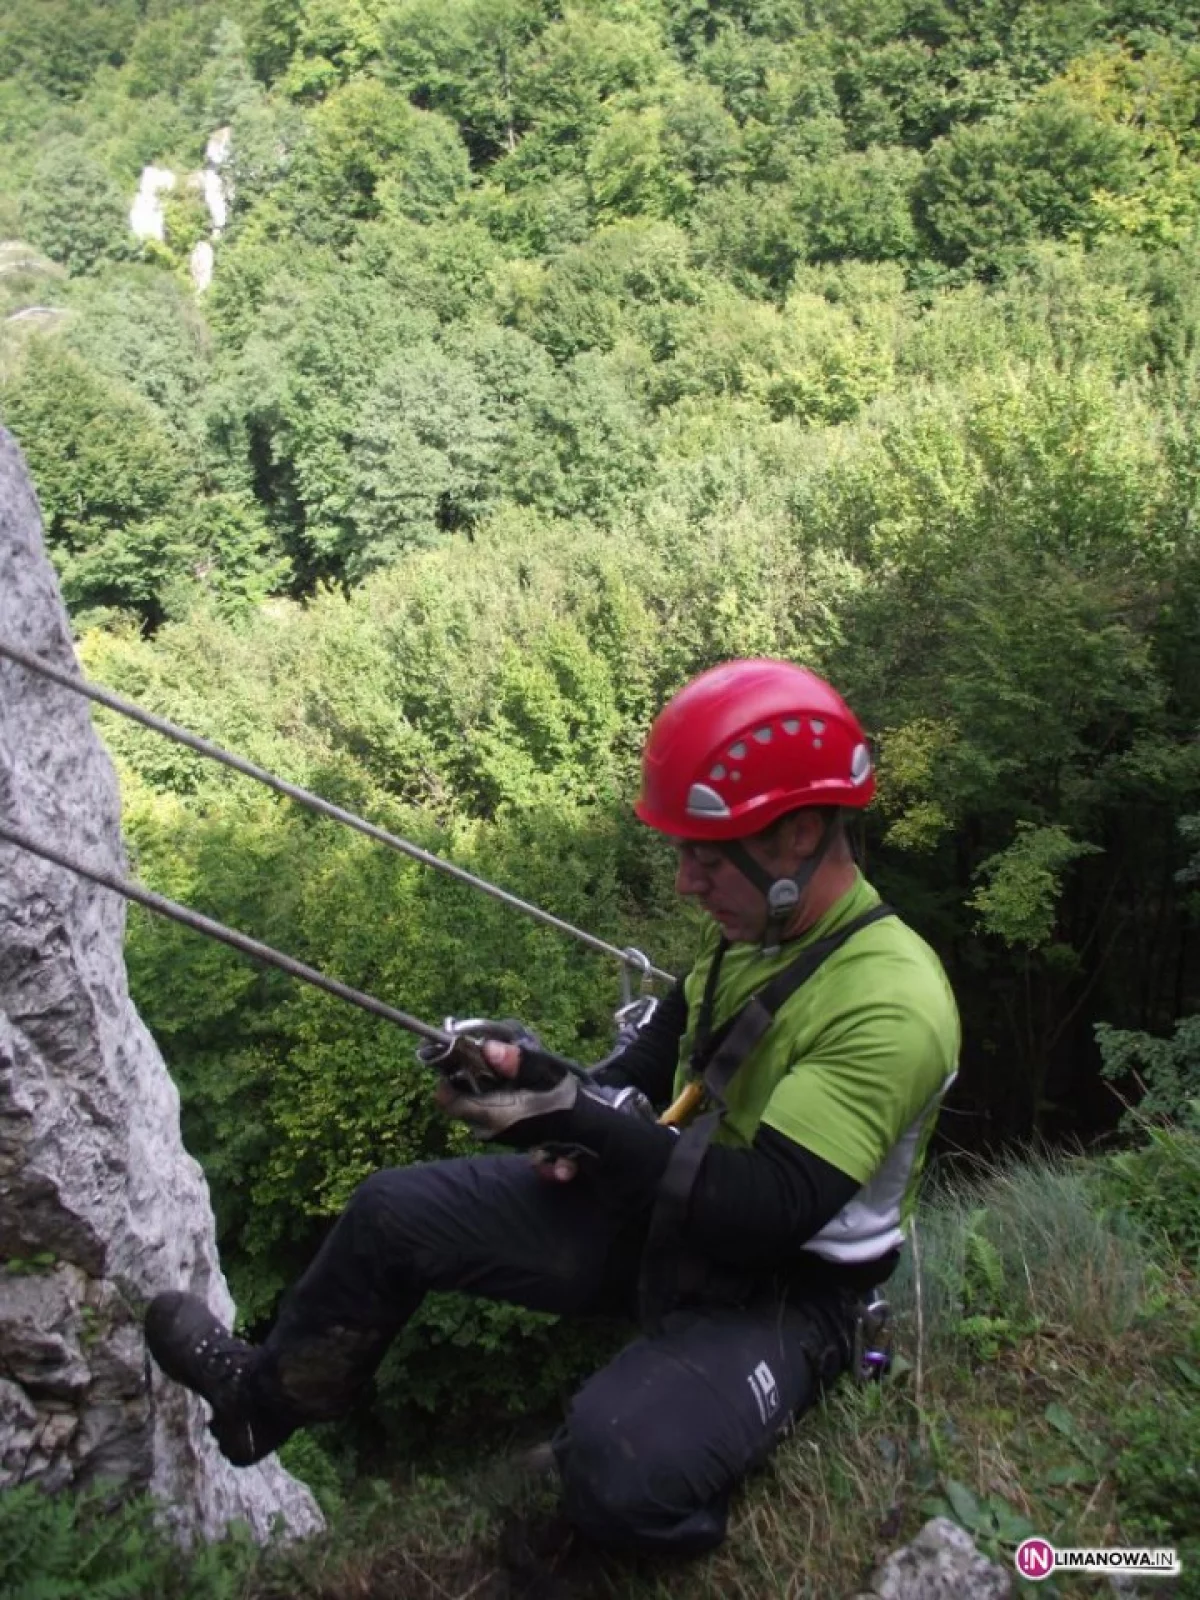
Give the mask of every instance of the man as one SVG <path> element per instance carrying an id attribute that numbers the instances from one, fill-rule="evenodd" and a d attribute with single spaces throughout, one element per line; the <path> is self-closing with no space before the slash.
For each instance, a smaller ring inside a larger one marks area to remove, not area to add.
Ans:
<path id="1" fill-rule="evenodd" d="M 694 966 L 631 1045 L 583 1083 L 533 1047 L 490 1041 L 483 1049 L 498 1081 L 483 1094 L 444 1082 L 437 1092 L 444 1111 L 521 1154 L 488 1154 L 377 1173 L 359 1188 L 259 1349 L 230 1336 L 193 1296 L 161 1294 L 147 1311 L 147 1340 L 161 1367 L 209 1401 L 215 1438 L 235 1465 L 258 1460 L 306 1422 L 343 1413 L 427 1291 L 455 1289 L 562 1314 L 638 1314 L 643 1332 L 580 1390 L 553 1445 L 568 1515 L 588 1536 L 613 1545 L 692 1554 L 722 1541 L 732 1488 L 852 1359 L 855 1317 L 864 1297 L 893 1271 L 903 1239 L 902 1215 L 942 1093 L 954 1074 L 959 1036 L 955 1005 L 937 957 L 886 907 L 860 873 L 843 823 L 873 796 L 872 761 L 859 723 L 832 688 L 807 670 L 777 661 L 736 661 L 711 669 L 680 690 L 657 719 L 646 746 L 638 817 L 676 841 L 679 893 L 695 897 L 714 923 Z M 708 1105 L 680 1129 L 623 1112 L 604 1097 L 633 1084 L 660 1108 L 689 1086 Z"/>

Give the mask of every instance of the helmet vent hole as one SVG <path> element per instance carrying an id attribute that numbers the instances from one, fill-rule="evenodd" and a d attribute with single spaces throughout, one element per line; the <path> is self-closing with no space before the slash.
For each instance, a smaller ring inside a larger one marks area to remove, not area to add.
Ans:
<path id="1" fill-rule="evenodd" d="M 819 737 L 815 737 L 812 742 L 814 750 L 822 748 L 823 740 Z"/>
<path id="2" fill-rule="evenodd" d="M 727 774 L 727 768 L 722 764 L 718 762 L 711 770 L 709 774 L 710 779 L 714 781 L 719 781 L 725 778 Z"/>
<path id="3" fill-rule="evenodd" d="M 800 730 L 800 723 L 798 719 L 792 718 L 783 719 L 782 725 L 783 729 L 786 734 L 794 736 Z"/>
<path id="4" fill-rule="evenodd" d="M 810 720 L 811 731 L 815 735 L 821 735 L 825 730 L 825 724 L 824 719 L 814 718 Z"/>
<path id="5" fill-rule="evenodd" d="M 747 751 L 747 746 L 743 741 L 739 741 L 731 746 L 728 753 L 733 760 L 740 760 L 745 758 Z"/>
<path id="6" fill-rule="evenodd" d="M 770 742 L 772 738 L 772 729 L 768 726 L 754 730 L 753 736 L 754 740 L 761 744 L 766 744 Z"/>
<path id="7" fill-rule="evenodd" d="M 738 782 L 741 778 L 741 772 L 735 769 L 730 774 L 731 781 Z"/>
<path id="8" fill-rule="evenodd" d="M 730 812 L 720 795 L 706 785 L 697 783 L 692 785 L 687 796 L 686 809 L 690 816 L 705 818 L 728 817 Z"/>

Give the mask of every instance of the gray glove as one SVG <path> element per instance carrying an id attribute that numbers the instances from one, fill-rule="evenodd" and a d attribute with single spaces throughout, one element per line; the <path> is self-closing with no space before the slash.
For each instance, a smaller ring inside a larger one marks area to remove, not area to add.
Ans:
<path id="1" fill-rule="evenodd" d="M 446 1022 L 450 1031 L 462 1030 L 463 1038 L 446 1049 L 423 1047 L 416 1052 L 421 1059 L 436 1066 L 444 1080 L 438 1091 L 438 1104 L 445 1114 L 468 1124 L 481 1139 L 499 1139 L 515 1148 L 527 1148 L 539 1142 L 537 1134 L 521 1125 L 528 1123 L 545 1130 L 544 1116 L 569 1113 L 578 1093 L 581 1069 L 573 1063 L 544 1049 L 536 1035 L 519 1023 L 476 1020 L 468 1023 Z M 520 1048 L 519 1066 L 515 1077 L 505 1077 L 490 1069 L 481 1055 L 486 1043 L 494 1041 Z"/>
<path id="2" fill-rule="evenodd" d="M 540 1142 L 541 1134 L 532 1127 L 524 1131 L 520 1125 L 538 1121 L 548 1115 L 569 1112 L 574 1106 L 580 1085 L 576 1077 L 566 1073 L 549 1087 L 534 1087 L 524 1080 L 526 1061 L 531 1052 L 522 1051 L 522 1067 L 516 1079 L 480 1094 L 463 1092 L 446 1085 L 439 1094 L 439 1104 L 445 1114 L 468 1124 L 479 1138 L 487 1140 L 501 1138 L 504 1143 L 519 1149 L 528 1148 Z"/>

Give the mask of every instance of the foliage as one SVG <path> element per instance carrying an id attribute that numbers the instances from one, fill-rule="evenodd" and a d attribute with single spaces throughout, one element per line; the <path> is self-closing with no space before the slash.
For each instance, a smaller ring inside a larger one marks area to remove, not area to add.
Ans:
<path id="1" fill-rule="evenodd" d="M 117 0 L 113 3 L 80 8 L 69 0 L 17 0 L 6 8 L 0 35 L 0 77 L 24 77 L 64 99 L 80 94 L 99 67 L 119 64 L 137 29 L 140 10 L 133 0 Z"/>
<path id="2" fill-rule="evenodd" d="M 1010 945 L 1019 944 L 1037 948 L 1052 936 L 1056 904 L 1062 893 L 1061 875 L 1065 867 L 1084 855 L 1098 853 L 1098 847 L 1076 842 L 1060 827 L 1038 829 L 1028 822 L 1020 822 L 1013 843 L 1001 854 L 981 862 L 978 872 L 984 883 L 971 900 L 988 931 L 999 935 Z"/>
<path id="3" fill-rule="evenodd" d="M 729 655 L 775 653 L 827 672 L 880 739 L 880 796 L 867 822 L 872 876 L 946 959 L 967 1025 L 955 1106 L 967 1143 L 1001 1145 L 1047 1126 L 1086 1134 L 1114 1119 L 1100 1066 L 1147 1081 L 1146 1116 L 1179 1116 L 1195 1095 L 1195 817 L 1200 814 L 1200 406 L 1200 144 L 1197 21 L 1168 0 L 1060 0 L 1034 5 L 821 4 L 555 8 L 535 0 L 238 0 L 233 7 L 16 0 L 0 22 L 0 231 L 25 239 L 0 251 L 0 412 L 27 454 L 84 660 L 98 679 L 599 932 L 685 966 L 697 923 L 672 903 L 670 855 L 629 820 L 641 741 L 657 706 L 690 674 Z M 422 1013 L 520 1013 L 580 1057 L 605 1050 L 616 975 L 553 935 L 246 790 L 188 753 L 106 718 L 139 871 L 155 885 Z M 257 1326 L 336 1208 L 373 1166 L 458 1150 L 399 1037 L 136 915 L 130 921 L 131 982 L 181 1084 L 187 1137 L 207 1168 L 244 1317 Z M 944 1296 L 955 1352 L 998 1362 L 1073 1311 L 1025 1278 L 1032 1250 L 1089 1251 L 1108 1316 L 1129 1310 L 1133 1268 L 1062 1186 L 1053 1237 L 1001 1188 L 994 1217 L 960 1217 Z M 556 1390 L 578 1357 L 539 1323 L 433 1305 L 385 1376 L 387 1426 L 399 1432 L 403 1398 L 510 1406 L 505 1362 L 463 1358 L 508 1339 Z M 195 295 L 180 260 L 201 222 L 178 184 L 169 248 L 139 261 L 124 220 L 140 167 L 152 160 L 185 175 L 226 125 L 231 211 L 209 292 Z M 1132 1212 L 1189 1245 L 1190 1132 L 1166 1126 L 1112 1167 Z"/>
<path id="4" fill-rule="evenodd" d="M 1126 1127 L 1143 1126 L 1146 1119 L 1196 1120 L 1200 1089 L 1200 1016 L 1178 1020 L 1172 1037 L 1161 1038 L 1144 1033 L 1117 1030 L 1106 1024 L 1097 1024 L 1096 1035 L 1102 1059 L 1101 1074 L 1110 1081 L 1119 1081 L 1135 1074 L 1143 1090 L 1135 1111 L 1127 1113 Z"/>
<path id="5" fill-rule="evenodd" d="M 1175 1128 L 1145 1124 L 1145 1137 L 1139 1147 L 1111 1154 L 1097 1176 L 1097 1190 L 1108 1202 L 1125 1210 L 1152 1240 L 1194 1267 L 1200 1260 L 1200 1134 L 1197 1130 L 1197 1112 L 1193 1110 L 1191 1128 Z"/>
<path id="6" fill-rule="evenodd" d="M 152 604 L 169 573 L 186 559 L 173 513 L 183 497 L 184 480 L 174 443 L 151 406 L 126 388 L 105 384 L 83 361 L 48 341 L 33 350 L 33 358 L 5 389 L 0 403 L 6 423 L 22 438 L 35 478 L 43 485 L 41 495 L 48 547 L 57 565 L 68 602 L 76 606 Z"/>
<path id="7" fill-rule="evenodd" d="M 130 254 L 124 203 L 116 184 L 91 153 L 84 139 L 62 136 L 45 145 L 34 164 L 21 203 L 20 217 L 23 234 L 47 255 L 76 273 L 90 271 L 106 260 L 118 260 Z"/>
<path id="8" fill-rule="evenodd" d="M 82 1492 L 48 1495 L 33 1483 L 0 1491 L 0 1585 L 9 1600 L 173 1600 L 238 1600 L 257 1555 L 247 1530 L 239 1525 L 224 1541 L 201 1545 L 183 1562 L 178 1547 L 158 1521 L 156 1504 L 148 1497 L 124 1498 L 110 1485 L 100 1483 Z"/>
<path id="9" fill-rule="evenodd" d="M 1163 1385 L 1165 1392 L 1151 1405 L 1123 1407 L 1116 1420 L 1125 1442 L 1116 1465 L 1117 1481 L 1131 1534 L 1147 1543 L 1175 1544 L 1189 1583 L 1194 1583 L 1195 1562 L 1200 1552 L 1200 1542 L 1193 1536 L 1200 1520 L 1200 1477 L 1190 1444 L 1200 1423 L 1200 1371 L 1184 1357 L 1177 1357 L 1176 1382 Z M 1186 1383 L 1177 1382 L 1181 1373 Z"/>

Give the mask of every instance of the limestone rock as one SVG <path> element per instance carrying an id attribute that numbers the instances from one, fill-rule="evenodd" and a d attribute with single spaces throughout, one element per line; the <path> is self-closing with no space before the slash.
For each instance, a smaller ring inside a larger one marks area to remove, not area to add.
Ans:
<path id="1" fill-rule="evenodd" d="M 1014 1592 L 1012 1573 L 980 1554 L 969 1534 L 949 1519 L 940 1517 L 929 1520 L 909 1545 L 891 1554 L 875 1573 L 868 1591 L 856 1600 L 1009 1600 Z"/>
<path id="2" fill-rule="evenodd" d="M 201 239 L 194 245 L 189 257 L 189 272 L 195 289 L 198 294 L 206 291 L 211 285 L 213 276 L 215 257 L 213 246 L 210 241 Z"/>
<path id="3" fill-rule="evenodd" d="M 161 196 L 175 188 L 176 176 L 172 170 L 149 165 L 141 173 L 138 190 L 130 210 L 129 220 L 131 231 L 139 238 L 152 238 L 161 243 L 165 238 L 165 216 Z"/>
<path id="4" fill-rule="evenodd" d="M 152 1370 L 139 1323 L 144 1303 L 161 1289 L 183 1287 L 204 1296 L 217 1315 L 231 1319 L 232 1303 L 218 1263 L 206 1180 L 180 1141 L 178 1093 L 129 998 L 123 959 L 125 906 L 118 896 L 0 842 L 0 1373 L 0 1487 L 35 1479 L 50 1489 L 111 1477 L 159 1495 L 182 1533 L 215 1536 L 237 1517 L 266 1538 L 276 1517 L 295 1535 L 317 1530 L 321 1518 L 309 1492 L 273 1460 L 240 1473 L 226 1464 L 205 1431 L 205 1407 Z M 110 870 L 126 871 L 116 778 L 81 698 L 0 659 L 0 818 Z M 0 429 L 0 636 L 65 667 L 74 661 L 68 622 L 42 543 L 38 509 L 20 453 Z"/>
<path id="5" fill-rule="evenodd" d="M 213 236 L 218 236 L 228 222 L 228 206 L 225 186 L 219 171 L 214 168 L 208 167 L 189 175 L 188 182 L 201 196 L 208 212 Z"/>
<path id="6" fill-rule="evenodd" d="M 205 156 L 206 167 L 216 170 L 223 166 L 230 160 L 232 153 L 232 127 L 225 125 L 213 131 L 206 143 Z"/>

